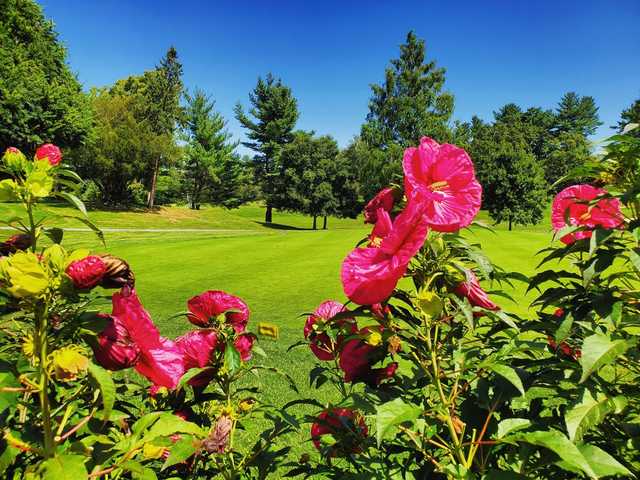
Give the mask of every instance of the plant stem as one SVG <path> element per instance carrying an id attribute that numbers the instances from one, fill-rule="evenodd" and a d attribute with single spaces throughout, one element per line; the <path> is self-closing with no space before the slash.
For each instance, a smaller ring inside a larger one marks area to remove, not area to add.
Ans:
<path id="1" fill-rule="evenodd" d="M 49 379 L 47 371 L 48 342 L 47 335 L 47 308 L 36 308 L 36 334 L 39 359 L 38 357 L 39 391 L 40 407 L 42 418 L 44 442 L 44 454 L 45 458 L 49 458 L 53 456 L 55 452 L 55 445 L 54 441 L 48 392 L 49 386 Z"/>

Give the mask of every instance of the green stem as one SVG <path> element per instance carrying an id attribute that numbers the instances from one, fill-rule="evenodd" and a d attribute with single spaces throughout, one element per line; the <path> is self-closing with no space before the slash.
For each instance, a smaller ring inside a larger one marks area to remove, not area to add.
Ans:
<path id="1" fill-rule="evenodd" d="M 36 243 L 37 243 L 35 223 L 33 213 L 33 205 L 30 198 L 26 203 L 26 207 L 29 219 L 29 232 L 31 239 L 31 251 L 35 253 L 36 251 Z"/>
<path id="2" fill-rule="evenodd" d="M 467 461 L 462 448 L 460 439 L 457 433 L 451 417 L 450 404 L 448 399 L 444 392 L 442 384 L 440 380 L 440 370 L 437 357 L 437 345 L 438 327 L 436 324 L 433 342 L 431 336 L 431 329 L 427 327 L 427 341 L 431 356 L 431 361 L 434 381 L 436 385 L 439 397 L 445 411 L 445 419 L 453 444 L 453 448 L 457 457 L 463 466 L 467 467 Z"/>
<path id="3" fill-rule="evenodd" d="M 51 458 L 55 453 L 55 446 L 51 418 L 51 414 L 48 394 L 49 384 L 49 377 L 47 371 L 48 341 L 47 336 L 47 309 L 45 307 L 36 309 L 36 334 L 39 359 L 38 365 L 39 383 L 39 396 L 42 419 L 44 442 L 44 454 L 45 458 Z"/>

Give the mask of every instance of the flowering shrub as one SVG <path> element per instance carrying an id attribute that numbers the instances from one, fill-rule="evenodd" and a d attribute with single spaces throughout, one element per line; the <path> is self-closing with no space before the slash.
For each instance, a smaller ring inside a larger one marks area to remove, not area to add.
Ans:
<path id="1" fill-rule="evenodd" d="M 73 194 L 82 181 L 62 164 L 61 150 L 51 144 L 39 147 L 32 162 L 15 147 L 5 151 L 0 169 L 7 178 L 0 182 L 0 201 L 20 202 L 26 215 L 3 222 L 19 232 L 0 244 L 0 413 L 1 424 L 0 473 L 5 478 L 55 479 L 188 477 L 193 478 L 251 478 L 272 472 L 284 458 L 276 454 L 275 438 L 298 428 L 295 418 L 258 400 L 256 387 L 248 388 L 243 378 L 264 368 L 250 363 L 253 353 L 263 353 L 254 344 L 255 336 L 247 330 L 250 314 L 248 306 L 239 298 L 221 291 L 207 291 L 188 300 L 186 318 L 197 327 L 174 340 L 162 336 L 136 294 L 134 275 L 126 261 L 108 254 L 92 254 L 84 250 L 67 251 L 61 244 L 64 231 L 46 224 L 51 218 L 37 218 L 37 204 L 41 199 L 54 196 L 68 201 L 80 211 L 78 218 L 102 237 L 101 231 L 88 220 L 83 203 Z M 237 433 L 258 417 L 267 428 L 248 446 L 237 447 L 234 442 Z M 100 299 L 99 288 L 114 289 L 111 313 L 96 311 L 91 306 Z M 133 368 L 140 376 L 127 372 Z"/>
<path id="2" fill-rule="evenodd" d="M 536 319 L 522 319 L 504 312 L 488 294 L 509 296 L 500 291 L 485 291 L 478 278 L 497 284 L 529 280 L 519 273 L 507 273 L 494 265 L 458 232 L 471 224 L 480 207 L 481 189 L 475 178 L 472 161 L 462 149 L 424 138 L 418 147 L 407 149 L 404 156 L 404 201 L 391 195 L 398 187 L 383 190 L 365 208 L 365 220 L 374 225 L 371 235 L 342 262 L 343 289 L 352 304 L 325 301 L 307 320 L 303 335 L 319 363 L 309 374 L 313 386 L 329 382 L 337 387 L 338 397 L 329 406 L 310 400 L 321 411 L 307 418 L 318 456 L 293 466 L 289 474 L 329 478 L 406 478 L 505 479 L 631 476 L 639 474 L 640 425 L 637 338 L 640 333 L 640 149 L 638 140 L 623 134 L 612 138 L 602 161 L 579 174 L 595 183 L 572 186 L 562 191 L 553 202 L 552 223 L 564 245 L 547 248 L 542 264 L 561 259 L 561 268 L 542 271 L 531 279 L 529 289 L 540 289 Z"/>

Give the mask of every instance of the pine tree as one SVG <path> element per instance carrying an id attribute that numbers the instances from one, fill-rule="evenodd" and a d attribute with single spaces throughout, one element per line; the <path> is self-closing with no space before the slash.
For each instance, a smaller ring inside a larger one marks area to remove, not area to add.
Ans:
<path id="1" fill-rule="evenodd" d="M 556 109 L 556 117 L 555 130 L 561 132 L 575 132 L 580 133 L 585 137 L 594 134 L 599 126 L 602 125 L 598 115 L 598 108 L 593 97 L 587 96 L 581 96 L 573 92 L 568 92 L 563 96 Z"/>
<path id="2" fill-rule="evenodd" d="M 186 138 L 188 142 L 186 153 L 185 177 L 191 209 L 198 209 L 204 193 L 208 193 L 212 203 L 230 207 L 238 206 L 241 201 L 237 195 L 239 178 L 242 170 L 239 157 L 233 153 L 238 143 L 231 141 L 231 135 L 226 129 L 226 122 L 222 116 L 214 110 L 216 104 L 202 90 L 196 90 L 193 96 L 186 94 L 188 105 L 186 111 Z"/>
<path id="3" fill-rule="evenodd" d="M 37 145 L 49 142 L 65 148 L 73 147 L 81 144 L 92 129 L 92 113 L 89 99 L 82 91 L 80 84 L 65 62 L 66 52 L 58 39 L 52 23 L 44 18 L 41 7 L 31 0 L 0 0 L 0 152 L 11 145 L 32 153 Z"/>
<path id="4" fill-rule="evenodd" d="M 236 105 L 235 110 L 236 117 L 242 126 L 247 129 L 247 136 L 250 140 L 242 144 L 256 152 L 253 159 L 256 176 L 260 183 L 263 196 L 266 202 L 265 223 L 272 223 L 272 208 L 279 207 L 277 198 L 283 198 L 282 191 L 283 187 L 279 157 L 282 148 L 293 140 L 293 131 L 299 115 L 296 100 L 293 96 L 290 88 L 285 85 L 269 73 L 264 80 L 259 78 L 256 86 L 249 96 L 251 107 L 246 115 L 240 103 Z"/>
<path id="5" fill-rule="evenodd" d="M 445 69 L 436 67 L 435 61 L 426 62 L 425 43 L 411 31 L 407 35 L 405 44 L 400 46 L 400 57 L 391 61 L 391 66 L 386 69 L 384 83 L 371 86 L 373 94 L 369 103 L 369 112 L 365 123 L 362 128 L 361 136 L 369 145 L 385 149 L 394 143 L 404 147 L 417 144 L 422 136 L 429 136 L 439 141 L 450 140 L 451 135 L 448 124 L 453 112 L 454 102 L 453 95 L 443 91 L 445 79 Z"/>
<path id="6" fill-rule="evenodd" d="M 618 132 L 622 132 L 624 130 L 625 126 L 631 123 L 640 124 L 640 99 L 636 99 L 635 102 L 626 109 L 622 111 L 621 115 L 621 119 L 614 128 L 616 128 Z M 636 128 L 629 133 L 636 137 L 640 137 L 640 128 Z"/>

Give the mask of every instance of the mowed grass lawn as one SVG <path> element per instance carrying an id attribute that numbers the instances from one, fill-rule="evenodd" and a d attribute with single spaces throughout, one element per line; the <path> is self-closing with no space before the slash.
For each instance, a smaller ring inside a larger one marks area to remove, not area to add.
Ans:
<path id="1" fill-rule="evenodd" d="M 158 213 L 103 211 L 90 211 L 90 218 L 100 226 L 114 228 L 173 229 L 167 232 L 106 232 L 107 251 L 126 259 L 135 272 L 137 290 L 143 302 L 164 335 L 172 338 L 194 327 L 184 317 L 172 318 L 176 313 L 185 311 L 188 298 L 208 289 L 220 289 L 242 297 L 249 305 L 252 313 L 249 328 L 256 332 L 258 321 L 278 325 L 280 332 L 280 339 L 259 338 L 259 344 L 267 354 L 266 360 L 256 356 L 256 360 L 283 369 L 295 379 L 303 395 L 325 401 L 331 401 L 332 393 L 329 386 L 318 392 L 308 388 L 308 373 L 316 360 L 307 348 L 298 348 L 287 353 L 288 346 L 302 339 L 303 313 L 312 311 L 323 299 L 345 300 L 339 274 L 342 259 L 370 229 L 361 220 L 329 219 L 329 230 L 310 230 L 311 218 L 275 211 L 273 226 L 262 225 L 264 210 L 255 205 L 229 211 L 216 208 L 205 208 L 196 212 L 183 207 L 162 208 Z M 546 222 L 531 228 L 518 227 L 510 233 L 502 224 L 495 227 L 495 233 L 477 228 L 466 231 L 465 235 L 474 242 L 479 242 L 490 259 L 507 270 L 517 271 L 531 275 L 538 261 L 533 255 L 551 242 L 550 228 Z M 268 374 L 262 381 L 265 398 L 278 406 L 295 397 L 285 383 Z M 525 285 L 518 285 L 511 293 L 518 303 L 496 298 L 505 310 L 526 316 L 533 295 L 524 296 Z M 67 247 L 88 247 L 97 252 L 106 250 L 92 234 L 74 231 L 65 233 Z M 68 214 L 70 209 L 46 205 L 41 213 Z M 17 208 L 0 204 L 1 218 L 10 218 Z M 180 228 L 197 229 L 222 229 L 215 232 L 178 232 Z M 64 220 L 64 227 L 83 226 Z M 490 223 L 483 211 L 478 220 Z M 308 436 L 302 434 L 298 444 Z"/>

